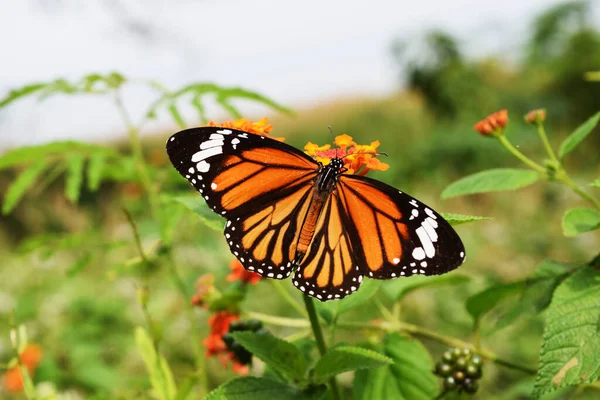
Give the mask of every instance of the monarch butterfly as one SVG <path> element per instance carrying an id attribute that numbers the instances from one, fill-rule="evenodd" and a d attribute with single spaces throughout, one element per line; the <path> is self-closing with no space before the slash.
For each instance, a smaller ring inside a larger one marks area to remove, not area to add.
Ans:
<path id="1" fill-rule="evenodd" d="M 224 234 L 231 251 L 246 269 L 267 278 L 284 279 L 294 272 L 293 283 L 302 292 L 323 301 L 342 298 L 356 291 L 365 276 L 375 279 L 389 279 L 402 276 L 442 274 L 458 267 L 465 260 L 465 251 L 459 236 L 443 217 L 424 204 L 387 184 L 363 176 L 346 174 L 343 161 L 336 157 L 324 166 L 294 147 L 266 137 L 238 130 L 213 126 L 188 129 L 172 135 L 167 141 L 167 152 L 173 165 L 204 198 L 211 209 L 227 219 Z"/>

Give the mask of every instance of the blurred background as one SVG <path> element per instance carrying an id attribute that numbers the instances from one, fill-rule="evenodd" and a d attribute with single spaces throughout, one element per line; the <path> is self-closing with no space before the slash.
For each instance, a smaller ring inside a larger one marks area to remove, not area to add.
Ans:
<path id="1" fill-rule="evenodd" d="M 521 122 L 523 114 L 534 108 L 547 108 L 550 142 L 556 146 L 575 127 L 600 109 L 600 83 L 585 80 L 585 72 L 600 70 L 600 2 L 592 1 L 505 0 L 500 2 L 423 0 L 417 2 L 373 0 L 368 2 L 314 1 L 295 3 L 277 1 L 105 0 L 27 0 L 3 3 L 0 18 L 1 51 L 0 98 L 26 84 L 58 79 L 76 80 L 87 74 L 117 71 L 132 80 L 153 79 L 172 89 L 197 81 L 254 90 L 296 111 L 291 117 L 247 101 L 234 103 L 246 118 L 257 120 L 267 115 L 274 126 L 273 134 L 300 148 L 307 142 L 329 143 L 328 125 L 364 144 L 379 139 L 391 170 L 371 175 L 415 196 L 440 211 L 487 216 L 494 220 L 457 227 L 469 251 L 469 261 L 458 271 L 473 278 L 465 287 L 436 289 L 412 293 L 403 304 L 403 319 L 469 340 L 472 324 L 463 300 L 494 282 L 509 282 L 529 275 L 544 258 L 582 264 L 596 255 L 599 234 L 564 239 L 560 224 L 562 213 L 581 201 L 560 187 L 542 182 L 519 192 L 472 196 L 441 202 L 439 194 L 451 181 L 486 168 L 521 166 L 496 141 L 481 137 L 471 128 L 475 122 L 502 108 L 509 109 L 508 137 L 521 151 L 540 161 L 544 155 L 535 131 Z M 77 206 L 64 199 L 64 180 L 60 176 L 42 190 L 29 193 L 12 213 L 0 219 L 0 360 L 10 360 L 9 315 L 26 324 L 31 341 L 40 344 L 44 355 L 37 379 L 66 398 L 132 398 L 147 383 L 144 368 L 133 344 L 133 328 L 145 321 L 134 296 L 138 274 L 125 262 L 136 255 L 131 232 L 119 206 L 126 205 L 136 217 L 144 244 L 152 243 L 157 234 L 137 184 L 104 183 L 96 193 L 84 191 Z M 0 153 L 19 147 L 67 139 L 105 144 L 127 152 L 127 132 L 113 103 L 107 97 L 60 95 L 47 100 L 25 99 L 0 109 Z M 179 224 L 175 238 L 183 279 L 191 290 L 199 274 L 212 271 L 219 281 L 224 281 L 231 258 L 220 235 L 189 217 Z M 176 374 L 190 370 L 189 325 L 184 316 L 185 305 L 160 267 L 150 275 L 152 317 L 164 328 L 165 353 Z M 496 332 L 489 329 L 483 340 L 504 357 L 536 366 L 543 320 L 533 318 Z M 480 397 L 499 399 L 528 398 L 534 379 L 523 374 L 490 366 Z M 145 126 L 142 135 L 145 155 L 156 168 L 168 169 L 163 140 L 178 129 L 166 112 Z M 590 182 L 599 175 L 597 155 L 600 137 L 595 134 L 565 164 L 578 182 Z M 243 308 L 276 315 L 293 316 L 267 283 L 259 284 Z M 158 95 L 146 86 L 132 84 L 124 90 L 124 103 L 137 120 Z M 209 360 L 211 388 L 232 376 Z M 0 197 L 4 195 L 18 170 L 0 169 Z M 214 103 L 207 103 L 206 114 L 215 121 L 233 119 Z M 191 126 L 199 124 L 194 108 L 182 105 L 182 113 Z M 364 307 L 351 318 L 368 319 L 374 312 Z M 426 343 L 435 357 L 444 349 L 434 343 Z M 172 183 L 185 190 L 187 184 L 171 174 Z M 361 339 L 342 332 L 339 337 L 351 342 Z M 199 329 L 205 334 L 204 315 L 200 310 Z M 284 335 L 294 331 L 273 329 L 274 333 Z M 589 398 L 582 392 L 571 398 Z M 4 387 L 0 396 L 11 396 Z"/>

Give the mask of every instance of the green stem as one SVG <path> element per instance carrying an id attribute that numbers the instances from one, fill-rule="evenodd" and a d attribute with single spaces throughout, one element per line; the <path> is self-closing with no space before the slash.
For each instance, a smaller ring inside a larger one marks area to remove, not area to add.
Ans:
<path id="1" fill-rule="evenodd" d="M 308 316 L 305 310 L 297 303 L 286 289 L 281 285 L 281 281 L 272 279 L 268 280 L 282 298 L 285 301 L 295 310 L 303 316 L 307 317 Z"/>
<path id="2" fill-rule="evenodd" d="M 520 160 L 531 168 L 543 174 L 546 174 L 546 169 L 532 160 L 530 159 L 513 146 L 503 134 L 497 137 L 504 146 L 508 151 Z"/>
<path id="3" fill-rule="evenodd" d="M 337 323 L 337 328 L 348 329 L 358 329 L 377 330 L 387 332 L 402 332 L 440 342 L 455 347 L 467 348 L 475 352 L 484 358 L 498 364 L 532 374 L 536 374 L 536 369 L 525 366 L 502 359 L 497 354 L 490 350 L 481 348 L 476 348 L 476 346 L 468 342 L 452 337 L 444 335 L 420 326 L 404 322 L 389 322 L 385 321 L 377 324 L 369 322 L 347 322 L 343 321 Z M 305 328 L 309 326 L 309 321 L 302 319 L 278 317 L 260 313 L 252 312 L 248 314 L 252 317 L 273 325 L 289 327 Z"/>
<path id="4" fill-rule="evenodd" d="M 600 202 L 591 195 L 585 191 L 571 179 L 565 170 L 561 169 L 557 175 L 555 179 L 564 183 L 568 186 L 583 199 L 593 204 L 596 208 L 600 209 Z"/>
<path id="5" fill-rule="evenodd" d="M 537 130 L 540 137 L 546 150 L 546 151 L 552 160 L 559 165 L 560 165 L 560 163 L 556 155 L 549 142 L 546 134 L 545 129 L 542 123 L 538 123 L 537 126 Z"/>
<path id="6" fill-rule="evenodd" d="M 315 306 L 312 298 L 304 294 L 303 297 L 306 308 L 315 339 L 317 343 L 317 347 L 321 356 L 325 355 L 326 351 L 327 351 L 322 331 L 319 322 Z M 334 376 L 329 381 L 333 399 L 336 400 L 340 400 L 341 398 L 340 391 Z"/>

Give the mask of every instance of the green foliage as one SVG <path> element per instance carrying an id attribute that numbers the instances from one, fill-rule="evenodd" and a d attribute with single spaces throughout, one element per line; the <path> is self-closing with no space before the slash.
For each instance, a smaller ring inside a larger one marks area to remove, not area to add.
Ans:
<path id="1" fill-rule="evenodd" d="M 175 196 L 163 195 L 163 201 L 167 202 L 172 201 L 181 204 L 198 215 L 203 224 L 212 229 L 219 232 L 222 232 L 224 227 L 224 223 L 223 219 L 210 210 L 201 196 L 195 195 Z"/>
<path id="2" fill-rule="evenodd" d="M 559 157 L 561 159 L 577 147 L 594 129 L 597 125 L 600 120 L 600 112 L 598 112 L 575 130 L 561 143 L 559 150 Z"/>
<path id="3" fill-rule="evenodd" d="M 317 309 L 319 313 L 324 319 L 330 323 L 336 319 L 341 315 L 369 301 L 378 291 L 381 285 L 381 280 L 365 279 L 362 283 L 360 289 L 351 296 L 340 300 L 334 300 L 326 302 L 321 302 L 317 303 Z"/>
<path id="4" fill-rule="evenodd" d="M 428 353 L 421 344 L 398 334 L 389 334 L 384 337 L 383 343 L 375 349 L 390 358 L 394 363 L 388 366 L 370 370 L 360 370 L 356 372 L 353 384 L 353 398 L 357 400 L 382 399 L 415 400 L 429 400 L 435 397 L 438 391 L 437 380 L 433 373 L 433 363 Z"/>
<path id="5" fill-rule="evenodd" d="M 312 387 L 303 390 L 268 378 L 244 377 L 239 377 L 225 383 L 205 397 L 204 400 L 257 400 L 270 399 L 293 400 L 304 400 L 319 399 L 324 393 L 324 386 Z"/>
<path id="6" fill-rule="evenodd" d="M 546 314 L 546 324 L 540 356 L 540 366 L 537 376 L 533 395 L 538 396 L 561 387 L 594 381 L 598 379 L 600 370 L 600 337 L 598 333 L 598 315 L 600 315 L 600 293 L 597 288 L 600 281 L 600 273 L 597 269 L 590 267 L 583 267 L 563 282 L 556 290 Z"/>
<path id="7" fill-rule="evenodd" d="M 600 178 L 599 178 L 594 181 L 595 182 L 590 183 L 590 186 L 595 187 L 600 187 Z"/>
<path id="8" fill-rule="evenodd" d="M 424 288 L 428 288 L 463 284 L 468 282 L 472 279 L 469 276 L 452 273 L 442 275 L 429 277 L 425 276 L 415 276 L 408 279 L 397 279 L 386 282 L 383 286 L 384 292 L 395 301 L 400 301 L 405 296 L 413 291 Z"/>
<path id="9" fill-rule="evenodd" d="M 466 308 L 469 313 L 476 321 L 482 317 L 485 314 L 494 308 L 503 300 L 518 293 L 523 287 L 523 282 L 515 282 L 511 283 L 503 284 L 492 286 L 468 298 L 466 304 Z"/>
<path id="10" fill-rule="evenodd" d="M 566 211 L 562 220 L 562 226 L 564 235 L 570 237 L 579 235 L 583 233 L 589 232 L 600 228 L 600 210 L 580 207 L 572 209 Z"/>
<path id="11" fill-rule="evenodd" d="M 167 362 L 161 354 L 157 350 L 155 344 L 145 329 L 141 327 L 137 327 L 135 333 L 135 338 L 137 347 L 143 359 L 149 374 L 150 380 L 155 396 L 161 400 L 170 400 L 175 399 L 177 392 L 174 379 L 173 374 Z"/>
<path id="12" fill-rule="evenodd" d="M 358 347 L 350 346 L 337 346 L 327 351 L 323 356 L 316 364 L 313 370 L 315 383 L 324 383 L 329 379 L 341 373 L 350 371 L 377 368 L 386 366 L 395 363 L 392 359 L 382 355 L 374 351 Z"/>
<path id="13" fill-rule="evenodd" d="M 17 204 L 25 194 L 35 183 L 38 178 L 48 166 L 48 162 L 41 160 L 25 169 L 13 183 L 9 187 L 4 198 L 2 210 L 3 214 L 7 214 L 12 211 Z"/>
<path id="14" fill-rule="evenodd" d="M 514 190 L 528 186 L 536 182 L 539 178 L 539 173 L 533 171 L 521 169 L 512 169 L 505 168 L 501 169 L 493 169 L 477 173 L 458 180 L 449 185 L 442 193 L 442 198 L 450 198 L 464 195 L 499 191 Z"/>
<path id="15" fill-rule="evenodd" d="M 263 334 L 251 332 L 232 332 L 233 338 L 245 348 L 263 361 L 275 370 L 295 380 L 299 381 L 303 380 L 307 367 L 306 361 L 298 348 L 291 343 L 285 341 L 277 338 L 270 334 Z"/>
<path id="16" fill-rule="evenodd" d="M 76 154 L 71 156 L 66 159 L 67 169 L 67 173 L 65 189 L 65 195 L 67 199 L 74 203 L 77 203 L 80 194 L 83 181 L 84 157 L 80 154 Z"/>
<path id="17" fill-rule="evenodd" d="M 466 215 L 451 213 L 441 213 L 442 217 L 447 221 L 453 226 L 465 223 L 493 219 L 489 217 L 474 216 Z"/>

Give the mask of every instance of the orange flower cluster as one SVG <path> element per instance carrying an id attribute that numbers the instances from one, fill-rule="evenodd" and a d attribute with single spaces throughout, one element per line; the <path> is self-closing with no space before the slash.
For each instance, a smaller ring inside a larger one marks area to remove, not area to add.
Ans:
<path id="1" fill-rule="evenodd" d="M 212 126 L 235 129 L 267 137 L 283 142 L 286 139 L 282 137 L 272 137 L 268 135 L 272 129 L 272 124 L 267 123 L 269 118 L 265 117 L 257 122 L 253 122 L 245 118 L 242 118 L 235 121 L 227 121 L 220 123 L 216 123 L 213 121 L 209 121 L 208 126 Z"/>
<path id="2" fill-rule="evenodd" d="M 503 109 L 486 117 L 485 119 L 478 122 L 474 125 L 474 129 L 482 135 L 485 136 L 497 136 L 501 135 L 505 127 L 508 122 L 508 114 L 506 109 Z"/>
<path id="3" fill-rule="evenodd" d="M 227 277 L 227 281 L 231 282 L 234 281 L 241 281 L 246 284 L 256 285 L 262 278 L 259 274 L 246 270 L 243 266 L 237 259 L 233 259 L 229 265 L 229 266 L 232 271 Z"/>
<path id="4" fill-rule="evenodd" d="M 40 346 L 36 344 L 28 344 L 19 356 L 21 364 L 26 367 L 29 374 L 33 378 L 35 371 L 40 363 L 42 358 L 42 350 Z M 19 365 L 16 365 L 8 370 L 3 377 L 3 385 L 8 392 L 17 393 L 23 390 L 24 384 L 23 376 L 20 369 Z"/>
<path id="5" fill-rule="evenodd" d="M 529 124 L 541 124 L 545 121 L 546 117 L 546 110 L 544 109 L 537 109 L 531 111 L 524 117 L 525 121 Z"/>
<path id="6" fill-rule="evenodd" d="M 348 173 L 353 174 L 364 175 L 373 170 L 385 171 L 389 169 L 389 165 L 380 161 L 377 157 L 378 156 L 377 149 L 380 145 L 380 141 L 374 141 L 367 145 L 360 145 L 353 141 L 352 137 L 346 134 L 342 134 L 335 137 L 334 141 L 336 148 L 332 150 L 330 145 L 319 146 L 310 142 L 304 147 L 305 153 L 326 166 L 334 157 L 342 158 L 344 162 L 344 167 L 348 169 Z"/>
<path id="7" fill-rule="evenodd" d="M 240 375 L 247 375 L 249 371 L 248 367 L 242 364 L 236 360 L 234 354 L 228 350 L 226 345 L 222 338 L 229 330 L 230 323 L 239 319 L 239 315 L 226 311 L 220 311 L 211 316 L 208 321 L 210 328 L 210 335 L 203 341 L 203 345 L 207 348 L 206 357 L 209 358 L 214 356 L 218 357 L 224 367 L 226 367 L 230 360 L 232 361 L 232 371 Z"/>

